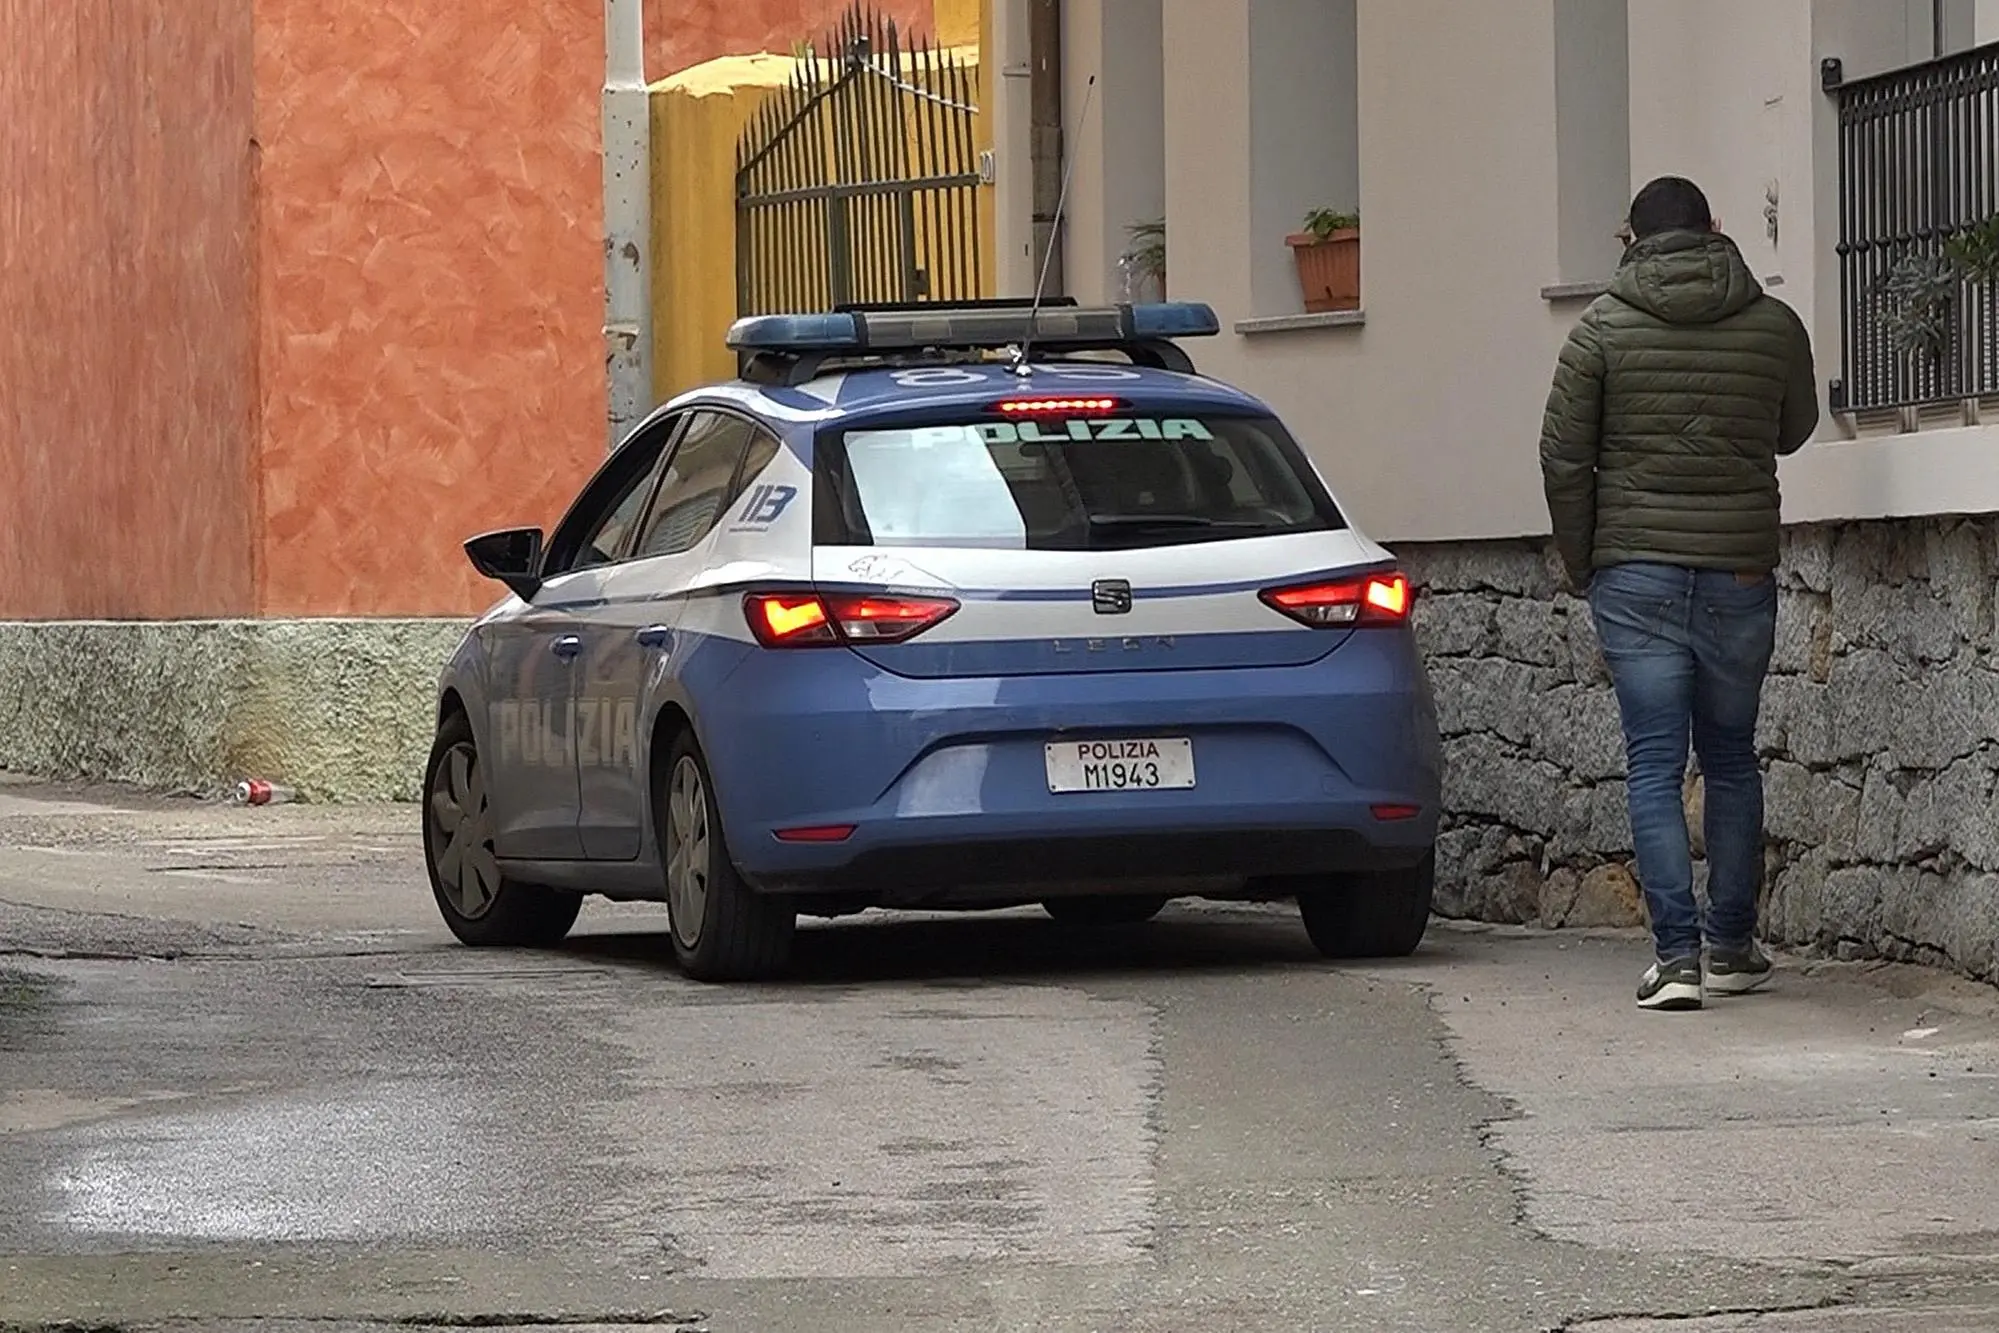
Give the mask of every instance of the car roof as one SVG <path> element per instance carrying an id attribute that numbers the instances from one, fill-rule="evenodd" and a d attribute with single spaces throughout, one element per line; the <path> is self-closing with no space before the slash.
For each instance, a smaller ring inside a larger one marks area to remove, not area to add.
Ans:
<path id="1" fill-rule="evenodd" d="M 864 367 L 826 374 L 796 386 L 767 385 L 739 379 L 714 383 L 682 394 L 658 410 L 666 412 L 707 403 L 724 403 L 783 425 L 865 424 L 869 420 L 920 409 L 980 408 L 1015 396 L 1111 396 L 1143 400 L 1142 406 L 1170 406 L 1178 410 L 1268 414 L 1271 410 L 1253 395 L 1202 375 L 1101 361 L 1037 361 L 1023 377 L 997 361 L 954 365 L 939 363 Z M 1099 376 L 1085 371 L 1115 372 Z"/>

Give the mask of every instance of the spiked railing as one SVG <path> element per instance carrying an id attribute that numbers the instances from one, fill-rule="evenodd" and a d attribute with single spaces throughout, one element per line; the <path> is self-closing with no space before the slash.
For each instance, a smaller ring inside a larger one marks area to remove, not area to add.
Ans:
<path id="1" fill-rule="evenodd" d="M 893 21 L 855 5 L 827 35 L 826 52 L 804 51 L 790 84 L 771 94 L 752 116 L 738 143 L 736 190 L 738 310 L 743 315 L 827 309 L 841 304 L 971 300 L 983 295 L 979 234 L 976 68 L 949 49 L 903 37 Z"/>

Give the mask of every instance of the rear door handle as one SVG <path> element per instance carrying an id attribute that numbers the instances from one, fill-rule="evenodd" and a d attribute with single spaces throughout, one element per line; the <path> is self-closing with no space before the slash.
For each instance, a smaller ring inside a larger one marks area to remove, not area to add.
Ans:
<path id="1" fill-rule="evenodd" d="M 555 655 L 564 659 L 573 658 L 581 650 L 581 638 L 576 635 L 563 635 L 553 641 L 551 648 Z"/>
<path id="2" fill-rule="evenodd" d="M 636 643 L 647 648 L 659 648 L 667 645 L 671 638 L 670 628 L 664 625 L 651 625 L 638 630 L 635 635 Z"/>

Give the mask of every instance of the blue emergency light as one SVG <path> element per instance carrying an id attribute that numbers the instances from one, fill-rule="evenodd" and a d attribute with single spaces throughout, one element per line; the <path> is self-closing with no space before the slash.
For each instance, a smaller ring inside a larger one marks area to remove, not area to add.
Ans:
<path id="1" fill-rule="evenodd" d="M 1048 302 L 1037 309 L 1009 301 L 973 306 L 941 303 L 841 310 L 827 313 L 758 315 L 737 320 L 726 335 L 726 345 L 736 352 L 793 355 L 917 350 L 997 350 L 1029 343 L 1036 348 L 1102 349 L 1175 338 L 1216 336 L 1221 327 L 1213 308 L 1202 302 L 1170 302 L 1090 308 Z"/>
<path id="2" fill-rule="evenodd" d="M 1221 327 L 1218 316 L 1208 304 L 1199 302 L 1161 302 L 1129 307 L 1135 334 L 1142 338 L 1209 337 L 1220 335 Z"/>

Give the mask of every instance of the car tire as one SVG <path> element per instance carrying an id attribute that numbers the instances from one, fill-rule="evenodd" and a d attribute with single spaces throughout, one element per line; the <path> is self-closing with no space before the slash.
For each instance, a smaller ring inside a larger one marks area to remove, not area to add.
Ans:
<path id="1" fill-rule="evenodd" d="M 476 947 L 548 948 L 567 937 L 580 911 L 582 896 L 509 880 L 502 874 L 496 857 L 483 772 L 469 718 L 454 712 L 440 724 L 426 767 L 422 823 L 426 864 L 434 897 L 448 928 L 461 943 Z"/>
<path id="2" fill-rule="evenodd" d="M 666 889 L 670 936 L 678 965 L 689 978 L 705 982 L 754 981 L 778 977 L 788 966 L 798 916 L 785 899 L 758 893 L 741 879 L 728 849 L 709 771 L 691 733 L 683 734 L 671 747 L 657 799 L 660 854 Z"/>
<path id="3" fill-rule="evenodd" d="M 1298 891 L 1297 900 L 1307 934 L 1322 956 L 1335 959 L 1400 958 L 1416 952 L 1427 930 L 1435 887 L 1435 859 L 1433 851 L 1417 867 L 1334 877 L 1332 882 Z"/>
<path id="4" fill-rule="evenodd" d="M 1044 911 L 1057 922 L 1088 926 L 1134 925 L 1146 922 L 1157 916 L 1170 900 L 1165 895 L 1106 895 L 1046 899 L 1042 904 Z"/>

